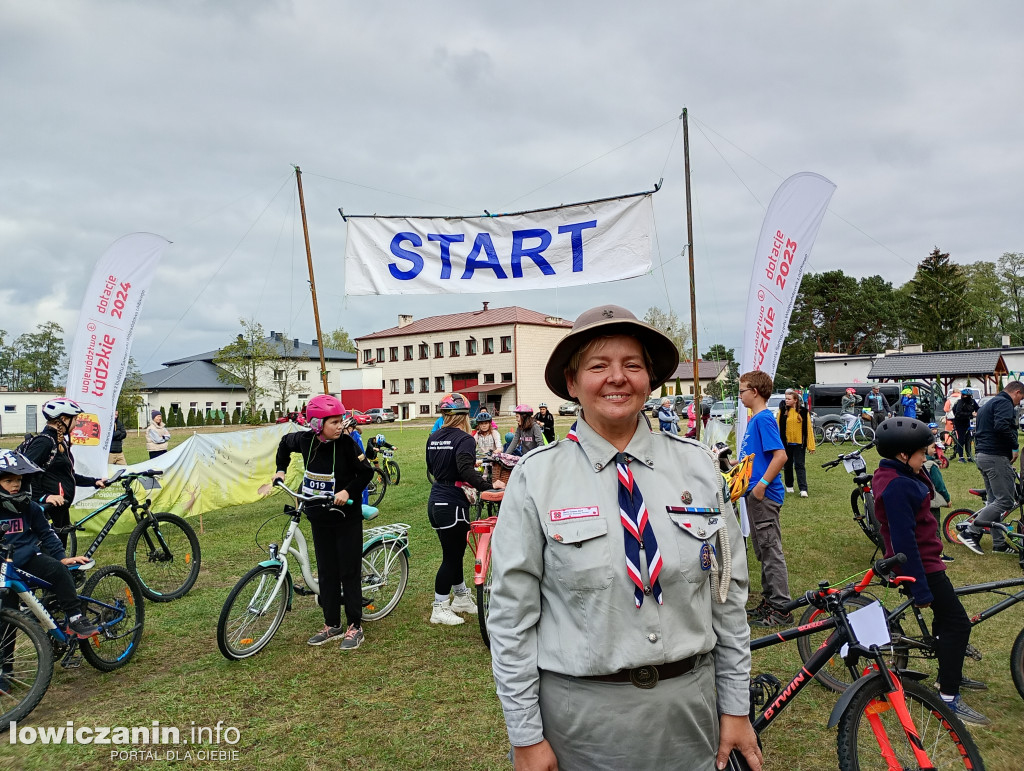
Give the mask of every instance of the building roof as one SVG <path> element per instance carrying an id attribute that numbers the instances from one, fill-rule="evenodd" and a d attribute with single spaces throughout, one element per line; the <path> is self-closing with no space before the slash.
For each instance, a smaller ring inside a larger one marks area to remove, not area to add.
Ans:
<path id="1" fill-rule="evenodd" d="M 871 379 L 898 378 L 933 378 L 937 376 L 986 375 L 1007 374 L 1007 368 L 1003 360 L 1001 349 L 969 349 L 965 350 L 939 352 L 889 354 L 877 359 L 873 364 L 867 376 Z"/>
<path id="2" fill-rule="evenodd" d="M 413 321 L 407 324 L 386 329 L 356 338 L 357 342 L 366 340 L 449 331 L 473 328 L 514 324 L 554 327 L 570 329 L 573 324 L 558 317 L 548 316 L 538 312 L 516 306 L 491 309 L 486 307 L 477 311 L 433 316 Z"/>
<path id="3" fill-rule="evenodd" d="M 290 340 L 284 339 L 282 333 L 271 331 L 271 335 L 264 340 L 273 347 L 277 358 L 298 358 L 319 361 L 319 348 L 315 339 L 310 343 L 304 343 L 295 338 Z M 162 363 L 167 366 L 196 361 L 212 362 L 219 352 L 218 349 Z M 335 361 L 356 362 L 357 354 L 334 349 L 324 348 L 324 355 L 325 361 Z"/>
<path id="4" fill-rule="evenodd" d="M 245 390 L 241 385 L 223 381 L 218 377 L 222 373 L 227 374 L 225 370 L 207 361 L 185 361 L 151 372 L 142 374 L 143 390 L 147 391 L 164 390 L 219 390 L 234 391 Z"/>
<path id="5" fill-rule="evenodd" d="M 720 361 L 698 360 L 697 367 L 700 380 L 713 380 L 720 376 L 725 369 L 729 366 L 727 361 Z M 677 378 L 684 382 L 693 380 L 694 376 L 694 370 L 693 363 L 689 361 L 681 361 L 674 372 L 668 380 L 673 380 Z"/>

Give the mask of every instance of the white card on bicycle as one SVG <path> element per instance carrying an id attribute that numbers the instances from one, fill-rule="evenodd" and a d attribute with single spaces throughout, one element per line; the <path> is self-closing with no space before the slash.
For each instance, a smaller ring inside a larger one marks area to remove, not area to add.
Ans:
<path id="1" fill-rule="evenodd" d="M 859 472 L 866 470 L 866 463 L 859 457 L 857 458 L 849 459 L 844 459 L 843 464 L 846 471 L 850 473 Z"/>
<path id="2" fill-rule="evenodd" d="M 872 645 L 883 646 L 889 644 L 891 640 L 885 611 L 880 602 L 876 601 L 866 606 L 848 614 L 850 624 L 860 644 L 867 648 Z M 848 645 L 843 645 L 839 654 L 845 657 L 848 651 Z"/>

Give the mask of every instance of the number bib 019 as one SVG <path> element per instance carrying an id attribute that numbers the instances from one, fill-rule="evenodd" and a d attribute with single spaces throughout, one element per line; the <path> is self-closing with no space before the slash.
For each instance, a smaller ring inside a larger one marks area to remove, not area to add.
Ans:
<path id="1" fill-rule="evenodd" d="M 333 473 L 329 474 L 318 474 L 307 470 L 304 475 L 301 488 L 301 492 L 307 495 L 333 494 L 335 491 L 335 482 Z"/>

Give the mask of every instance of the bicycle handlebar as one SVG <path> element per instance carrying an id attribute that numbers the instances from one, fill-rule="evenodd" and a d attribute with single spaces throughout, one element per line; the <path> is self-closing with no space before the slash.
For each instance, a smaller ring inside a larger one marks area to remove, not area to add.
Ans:
<path id="1" fill-rule="evenodd" d="M 875 574 L 879 576 L 886 576 L 891 573 L 893 568 L 900 564 L 906 563 L 907 559 L 906 555 L 902 553 L 898 553 L 890 557 L 877 560 L 874 564 L 872 569 Z"/>
<path id="2" fill-rule="evenodd" d="M 296 499 L 306 502 L 321 502 L 334 503 L 334 496 L 330 493 L 323 493 L 315 495 L 309 495 L 299 492 L 293 490 L 286 485 L 282 479 L 278 478 L 273 481 L 274 486 L 282 488 Z M 345 505 L 353 503 L 353 499 L 348 499 Z"/>
<path id="3" fill-rule="evenodd" d="M 814 604 L 817 599 L 826 595 L 848 590 L 858 592 L 867 585 L 874 576 L 885 578 L 889 576 L 893 568 L 899 564 L 904 564 L 907 560 L 906 554 L 898 553 L 890 557 L 877 560 L 861 582 L 853 587 L 853 589 L 839 590 L 828 588 L 821 588 L 808 591 L 802 596 L 783 606 L 781 611 L 788 613 L 799 608 Z M 900 577 L 900 581 L 912 581 L 912 578 Z"/>

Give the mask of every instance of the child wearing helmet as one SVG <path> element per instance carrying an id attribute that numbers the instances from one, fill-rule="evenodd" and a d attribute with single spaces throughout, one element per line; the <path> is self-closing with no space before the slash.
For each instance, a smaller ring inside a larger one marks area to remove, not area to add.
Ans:
<path id="1" fill-rule="evenodd" d="M 46 514 L 50 519 L 63 547 L 67 545 L 67 531 L 62 529 L 70 526 L 70 508 L 75 498 L 76 487 L 91 487 L 102 488 L 106 486 L 106 480 L 80 475 L 75 472 L 70 433 L 76 417 L 83 411 L 77 403 L 68 398 L 58 398 L 46 402 L 41 408 L 47 425 L 24 449 L 24 456 L 39 468 L 38 472 L 32 473 L 26 481 L 31 488 L 33 499 L 45 507 Z"/>
<path id="2" fill-rule="evenodd" d="M 933 435 L 925 423 L 904 417 L 895 417 L 882 422 L 876 432 L 876 447 L 882 458 L 872 480 L 876 515 L 880 523 L 886 558 L 900 552 L 905 554 L 908 561 L 896 567 L 897 574 L 914 577 L 915 581 L 909 585 L 915 606 L 923 608 L 931 607 L 934 615 L 932 631 L 936 639 L 940 696 L 964 722 L 986 726 L 990 720 L 963 702 L 960 692 L 961 688 L 984 689 L 984 684 L 963 676 L 963 662 L 971 631 L 971 623 L 945 571 L 938 521 L 931 507 L 935 488 L 924 469 L 927 448 L 933 444 Z"/>
<path id="3" fill-rule="evenodd" d="M 917 419 L 917 399 L 911 387 L 906 387 L 901 390 L 901 396 L 900 405 L 901 403 L 903 417 Z"/>
<path id="4" fill-rule="evenodd" d="M 397 450 L 397 446 L 391 444 L 387 442 L 384 434 L 380 433 L 368 439 L 365 445 L 365 453 L 368 460 L 372 461 L 376 459 L 379 453 L 379 448 L 386 448 L 392 450 Z"/>
<path id="5" fill-rule="evenodd" d="M 8 557 L 15 566 L 51 583 L 61 609 L 67 615 L 67 633 L 82 639 L 92 637 L 100 630 L 82 616 L 81 604 L 68 565 L 90 563 L 85 556 L 67 557 L 63 546 L 45 516 L 43 507 L 31 499 L 29 486 L 22 481 L 25 476 L 42 473 L 41 469 L 24 455 L 15 451 L 0 451 L 0 530 L 0 539 L 8 549 Z M 12 592 L 5 600 L 5 605 L 18 606 L 18 597 Z M 6 650 L 0 652 L 5 667 L 9 664 Z M 0 684 L 9 672 L 0 672 Z"/>
<path id="6" fill-rule="evenodd" d="M 846 433 L 848 434 L 852 431 L 860 410 L 857 405 L 861 404 L 862 398 L 857 394 L 856 389 L 852 387 L 848 387 L 841 401 L 841 416 L 845 424 Z"/>
<path id="7" fill-rule="evenodd" d="M 546 444 L 541 427 L 534 419 L 532 406 L 521 404 L 514 409 L 517 419 L 517 428 L 512 440 L 505 448 L 505 452 L 519 455 L 523 455 L 536 448 Z"/>
<path id="8" fill-rule="evenodd" d="M 472 434 L 476 442 L 478 454 L 484 455 L 489 453 L 500 452 L 503 447 L 500 433 L 494 426 L 492 417 L 486 410 L 482 410 L 476 415 L 477 425 Z"/>
<path id="9" fill-rule="evenodd" d="M 321 394 L 310 399 L 306 409 L 310 430 L 293 432 L 282 437 L 276 456 L 276 472 L 273 479 L 284 479 L 293 453 L 299 454 L 304 460 L 304 475 L 300 491 L 307 494 L 330 493 L 334 495 L 333 504 L 308 505 L 305 511 L 311 526 L 318 569 L 319 600 L 324 616 L 324 627 L 307 641 L 309 645 L 319 646 L 340 637 L 342 650 L 353 650 L 362 644 L 364 637 L 361 627 L 362 611 L 361 574 L 362 548 L 362 493 L 372 477 L 373 469 L 354 439 L 344 432 L 346 407 L 336 397 Z M 344 596 L 346 626 L 341 625 L 342 596 Z M 259 492 L 265 495 L 271 491 L 272 483 L 261 487 Z"/>

